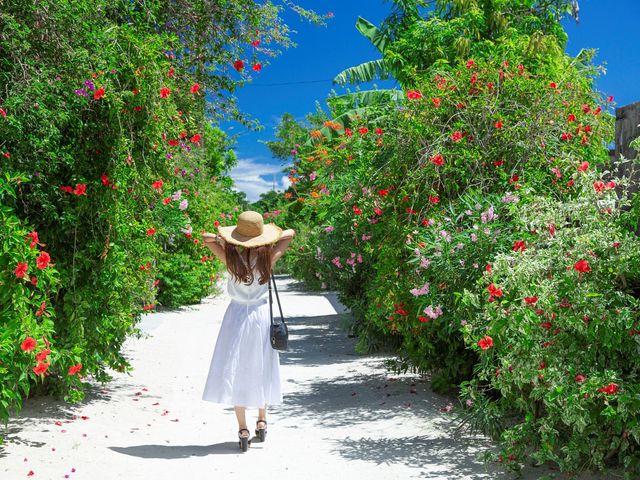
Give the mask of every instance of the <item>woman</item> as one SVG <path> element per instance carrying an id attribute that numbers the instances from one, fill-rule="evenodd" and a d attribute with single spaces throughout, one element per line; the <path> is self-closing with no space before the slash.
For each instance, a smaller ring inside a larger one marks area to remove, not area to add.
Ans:
<path id="1" fill-rule="evenodd" d="M 278 351 L 272 348 L 270 341 L 270 315 L 268 299 L 269 281 L 274 264 L 284 253 L 295 234 L 294 230 L 282 230 L 273 223 L 265 225 L 261 214 L 254 211 L 244 211 L 239 216 L 237 226 L 218 227 L 219 235 L 203 233 L 203 242 L 226 266 L 231 275 L 226 286 L 231 300 L 225 312 L 216 343 L 202 397 L 203 400 L 234 406 L 239 428 L 239 445 L 244 452 L 251 442 L 246 420 L 246 407 L 259 407 L 255 433 L 263 441 L 266 434 L 266 405 L 282 403 Z"/>

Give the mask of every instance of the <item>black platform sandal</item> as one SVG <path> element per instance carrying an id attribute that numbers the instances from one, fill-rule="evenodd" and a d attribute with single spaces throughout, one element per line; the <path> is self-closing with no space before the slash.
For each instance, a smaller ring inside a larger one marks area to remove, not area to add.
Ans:
<path id="1" fill-rule="evenodd" d="M 238 431 L 239 439 L 239 448 L 241 448 L 243 452 L 247 451 L 248 447 L 251 443 L 251 441 L 249 437 L 250 436 L 250 432 L 247 428 L 243 428 Z M 248 435 L 246 437 L 242 436 L 242 431 L 246 431 Z"/>
<path id="2" fill-rule="evenodd" d="M 258 438 L 259 438 L 261 442 L 265 441 L 267 431 L 266 430 L 267 421 L 265 420 L 257 420 L 256 423 L 256 428 L 255 433 Z M 258 428 L 258 423 L 264 423 L 264 428 Z"/>

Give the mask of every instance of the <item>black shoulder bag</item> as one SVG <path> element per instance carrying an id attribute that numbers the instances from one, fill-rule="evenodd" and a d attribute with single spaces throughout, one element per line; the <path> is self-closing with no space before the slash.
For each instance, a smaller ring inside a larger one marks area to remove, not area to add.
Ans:
<path id="1" fill-rule="evenodd" d="M 288 341 L 288 329 L 283 316 L 275 282 L 275 278 L 273 272 L 271 272 L 271 277 L 269 283 L 269 294 L 270 316 L 271 325 L 270 326 L 270 339 L 272 347 L 277 350 L 286 351 L 288 347 L 287 345 Z M 272 300 L 271 285 L 272 281 L 275 292 L 281 318 L 280 322 L 276 323 L 274 321 L 272 307 Z"/>

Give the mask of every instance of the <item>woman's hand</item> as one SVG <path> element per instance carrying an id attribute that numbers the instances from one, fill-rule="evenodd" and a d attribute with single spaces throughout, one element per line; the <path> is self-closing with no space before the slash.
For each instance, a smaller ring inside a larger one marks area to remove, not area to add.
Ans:
<path id="1" fill-rule="evenodd" d="M 214 243 L 221 244 L 221 237 L 217 234 L 207 233 L 203 233 L 202 236 L 203 242 L 208 243 Z"/>
<path id="2" fill-rule="evenodd" d="M 286 229 L 288 230 L 283 231 L 281 237 L 281 239 L 284 238 L 292 239 L 295 235 L 295 230 L 291 229 Z"/>

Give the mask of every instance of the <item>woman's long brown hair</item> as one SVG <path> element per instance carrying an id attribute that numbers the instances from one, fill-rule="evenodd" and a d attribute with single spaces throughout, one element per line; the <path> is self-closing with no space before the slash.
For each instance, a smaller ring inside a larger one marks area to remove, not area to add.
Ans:
<path id="1" fill-rule="evenodd" d="M 273 247 L 271 244 L 248 248 L 238 246 L 225 242 L 225 253 L 227 269 L 235 280 L 240 283 L 251 284 L 254 279 L 253 271 L 247 268 L 240 257 L 241 254 L 248 265 L 250 265 L 250 250 L 254 258 L 257 254 L 257 260 L 256 267 L 260 274 L 259 280 L 259 284 L 264 284 L 268 282 L 271 275 L 271 266 Z M 242 248 L 242 252 L 238 251 Z"/>

